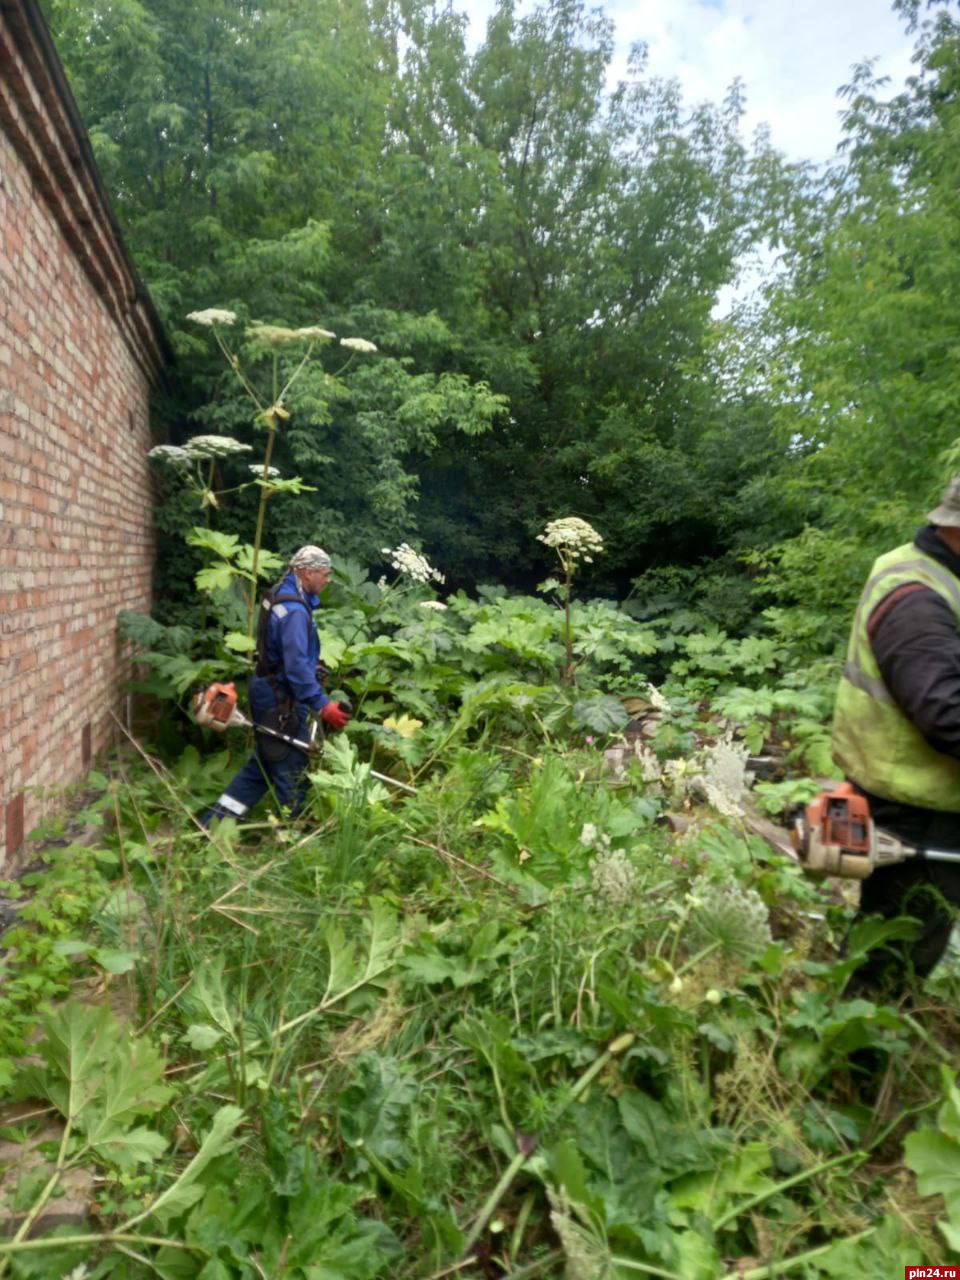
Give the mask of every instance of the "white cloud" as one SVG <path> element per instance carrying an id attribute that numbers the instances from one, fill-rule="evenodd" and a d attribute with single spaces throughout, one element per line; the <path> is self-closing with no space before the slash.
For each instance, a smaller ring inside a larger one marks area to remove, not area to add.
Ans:
<path id="1" fill-rule="evenodd" d="M 839 87 L 850 80 L 851 66 L 867 58 L 878 57 L 877 71 L 890 76 L 892 93 L 910 72 L 913 41 L 886 0 L 730 0 L 607 0 L 603 6 L 616 25 L 617 48 L 610 81 L 623 77 L 631 44 L 642 40 L 649 46 L 649 74 L 679 79 L 687 101 L 721 101 L 736 76 L 744 82 L 747 107 L 745 128 L 748 133 L 764 122 L 770 127 L 772 142 L 792 159 L 827 160 L 841 137 Z M 495 8 L 494 0 L 461 0 L 462 8 L 470 15 L 473 41 L 482 42 L 486 20 Z M 525 0 L 517 5 L 519 12 L 530 11 L 532 2 Z"/>

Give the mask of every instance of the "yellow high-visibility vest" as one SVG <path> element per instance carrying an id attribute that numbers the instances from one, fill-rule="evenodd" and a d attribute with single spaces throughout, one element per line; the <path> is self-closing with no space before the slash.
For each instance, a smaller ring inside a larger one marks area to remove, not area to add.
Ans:
<path id="1" fill-rule="evenodd" d="M 950 605 L 960 629 L 960 581 L 944 566 L 909 543 L 876 559 L 861 596 L 853 624 L 835 707 L 832 746 L 833 757 L 845 775 L 871 793 L 902 803 L 943 811 L 960 812 L 960 760 L 935 750 L 899 708 L 883 681 L 869 641 L 867 626 L 872 610 L 894 589 L 916 581 L 937 592 Z"/>

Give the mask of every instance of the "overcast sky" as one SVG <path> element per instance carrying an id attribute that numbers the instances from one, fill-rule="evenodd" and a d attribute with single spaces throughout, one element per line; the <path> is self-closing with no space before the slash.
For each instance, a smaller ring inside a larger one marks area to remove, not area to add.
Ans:
<path id="1" fill-rule="evenodd" d="M 892 93 L 911 71 L 912 38 L 905 34 L 902 22 L 885 0 L 604 0 L 601 6 L 616 24 L 617 54 L 611 73 L 613 81 L 623 75 L 631 44 L 643 40 L 650 46 L 649 70 L 653 75 L 678 78 L 689 101 L 720 101 L 733 78 L 741 77 L 746 91 L 748 133 L 761 123 L 769 124 L 773 144 L 793 159 L 826 160 L 832 153 L 840 137 L 838 88 L 849 80 L 852 64 L 876 56 L 878 72 L 890 76 Z M 481 42 L 495 0 L 460 0 L 455 6 L 470 14 L 473 39 Z M 518 0 L 519 13 L 531 11 L 531 0 Z"/>

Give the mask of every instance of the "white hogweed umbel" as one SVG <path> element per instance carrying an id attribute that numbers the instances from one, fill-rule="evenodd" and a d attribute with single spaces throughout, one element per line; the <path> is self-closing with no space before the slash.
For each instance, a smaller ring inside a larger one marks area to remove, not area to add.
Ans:
<path id="1" fill-rule="evenodd" d="M 193 438 L 181 446 L 171 445 L 156 445 L 148 452 L 148 456 L 156 461 L 166 463 L 181 471 L 190 470 L 193 464 L 243 453 L 250 452 L 252 447 L 231 437 L 214 435 L 200 435 Z"/>
<path id="2" fill-rule="evenodd" d="M 313 341 L 329 341 L 336 337 L 335 333 L 319 326 L 309 326 L 298 329 L 297 332 L 302 339 Z"/>
<path id="3" fill-rule="evenodd" d="M 566 517 L 549 522 L 543 533 L 537 536 L 537 540 L 556 550 L 566 570 L 571 571 L 578 562 L 592 563 L 594 556 L 603 552 L 603 538 L 587 521 L 577 517 Z"/>
<path id="4" fill-rule="evenodd" d="M 229 436 L 211 435 L 198 435 L 186 442 L 185 449 L 195 459 L 221 458 L 236 454 L 252 451 L 252 446 L 241 442 Z"/>
<path id="5" fill-rule="evenodd" d="M 743 797 L 748 784 L 747 761 L 749 757 L 749 749 L 745 744 L 735 743 L 729 733 L 703 751 L 703 771 L 699 784 L 709 804 L 721 815 L 730 818 L 742 818 L 744 811 Z"/>
<path id="6" fill-rule="evenodd" d="M 225 326 L 232 326 L 236 321 L 236 313 L 225 309 L 217 308 L 209 308 L 189 313 L 186 318 L 191 321 L 209 327 L 220 325 Z"/>
<path id="7" fill-rule="evenodd" d="M 247 337 L 275 348 L 307 342 L 329 341 L 337 337 L 333 332 L 317 326 L 294 328 L 286 326 L 255 321 L 244 330 Z"/>
<path id="8" fill-rule="evenodd" d="M 340 339 L 340 345 L 354 351 L 365 353 L 372 353 L 377 352 L 378 348 L 374 343 L 362 338 L 356 337 L 349 337 Z"/>
<path id="9" fill-rule="evenodd" d="M 164 462 L 178 468 L 188 467 L 194 460 L 194 456 L 185 448 L 173 445 L 157 445 L 150 449 L 147 456 L 157 461 Z"/>
<path id="10" fill-rule="evenodd" d="M 382 554 L 388 557 L 393 568 L 404 577 L 422 585 L 428 585 L 431 581 L 441 584 L 445 582 L 445 576 L 430 565 L 426 558 L 414 550 L 405 542 L 393 549 L 382 547 Z"/>
<path id="11" fill-rule="evenodd" d="M 251 339 L 275 347 L 300 343 L 304 340 L 297 330 L 287 326 L 271 324 L 256 321 L 246 328 L 245 335 Z"/>
<path id="12" fill-rule="evenodd" d="M 732 879 L 717 881 L 701 874 L 692 883 L 685 902 L 691 911 L 686 926 L 687 940 L 694 951 L 714 943 L 727 961 L 747 962 L 763 952 L 772 940 L 767 907 L 759 893 Z"/>
<path id="13" fill-rule="evenodd" d="M 647 682 L 645 687 L 650 705 L 654 710 L 667 714 L 672 713 L 672 706 L 666 697 L 652 683 Z"/>
<path id="14" fill-rule="evenodd" d="M 617 908 L 625 908 L 637 899 L 639 887 L 639 876 L 623 849 L 607 849 L 599 852 L 591 867 L 591 878 L 592 896 L 595 905 Z"/>

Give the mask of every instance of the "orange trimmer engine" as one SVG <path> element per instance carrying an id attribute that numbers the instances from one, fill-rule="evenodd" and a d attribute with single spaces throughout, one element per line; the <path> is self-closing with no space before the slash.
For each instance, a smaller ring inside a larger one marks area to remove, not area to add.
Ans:
<path id="1" fill-rule="evenodd" d="M 819 793 L 794 822 L 793 843 L 805 868 L 814 873 L 838 875 L 847 878 L 864 879 L 870 874 L 875 863 L 874 832 L 867 800 L 856 792 L 849 782 L 844 782 L 835 789 Z"/>
<path id="2" fill-rule="evenodd" d="M 925 850 L 909 845 L 877 827 L 871 816 L 868 801 L 847 781 L 831 791 L 821 792 L 795 819 L 791 838 L 802 865 L 810 872 L 864 880 L 877 867 L 900 862 L 911 857 L 922 856 L 942 860 L 955 860 L 954 856 L 943 851 Z"/>
<path id="3" fill-rule="evenodd" d="M 248 723 L 245 717 L 237 709 L 238 697 L 234 683 L 214 683 L 196 694 L 193 704 L 194 717 L 198 724 L 222 732 L 233 725 L 244 725 Z"/>
<path id="4" fill-rule="evenodd" d="M 845 782 L 832 792 L 823 792 L 814 799 L 808 808 L 808 821 L 819 829 L 820 837 L 824 844 L 838 846 L 846 852 L 853 854 L 868 854 L 870 850 L 870 814 L 868 802 L 864 796 L 856 793 L 849 782 Z"/>

